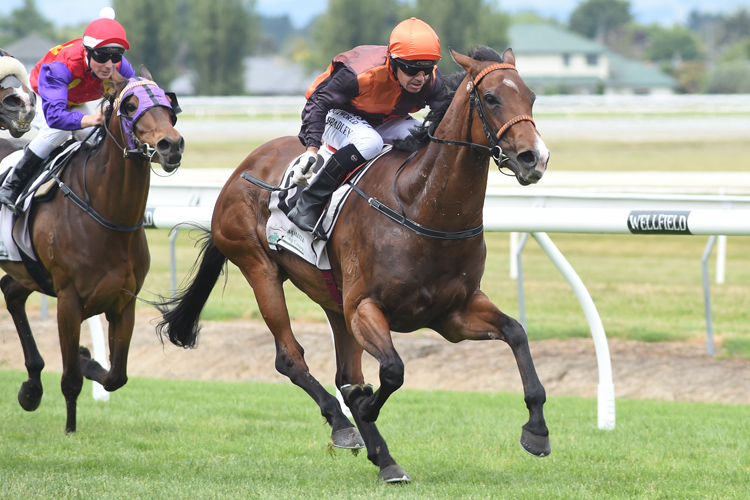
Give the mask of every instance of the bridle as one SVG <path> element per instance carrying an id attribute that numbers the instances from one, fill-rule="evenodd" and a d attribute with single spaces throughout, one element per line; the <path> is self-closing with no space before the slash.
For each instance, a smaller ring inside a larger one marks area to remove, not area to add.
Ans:
<path id="1" fill-rule="evenodd" d="M 170 110 L 173 126 L 176 121 L 176 115 L 164 93 L 155 82 L 145 79 L 138 79 L 127 84 L 116 98 L 112 102 L 112 112 L 118 115 L 120 122 L 120 131 L 121 139 L 128 146 L 121 146 L 117 138 L 113 135 L 108 126 L 108 120 L 105 120 L 104 128 L 117 147 L 123 151 L 123 158 L 130 159 L 133 155 L 147 159 L 150 163 L 156 153 L 156 149 L 140 140 L 134 132 L 135 123 L 149 108 L 156 106 L 163 106 Z M 145 91 L 141 93 L 138 109 L 133 117 L 122 114 L 121 105 L 138 87 L 144 87 Z M 150 104 L 144 104 L 140 102 L 145 95 Z M 156 88 L 160 92 L 153 92 Z M 148 87 L 155 87 L 154 90 Z"/>
<path id="2" fill-rule="evenodd" d="M 529 115 L 520 115 L 508 120 L 497 132 L 488 120 L 479 95 L 478 86 L 485 76 L 491 72 L 498 70 L 509 70 L 518 71 L 514 65 L 505 63 L 498 63 L 485 67 L 475 78 L 471 76 L 466 88 L 469 94 L 470 104 L 470 110 L 468 122 L 468 142 L 436 138 L 428 131 L 428 136 L 432 142 L 460 146 L 466 146 L 487 152 L 492 158 L 500 170 L 504 167 L 513 171 L 514 169 L 506 165 L 510 158 L 503 153 L 499 143 L 503 135 L 514 125 L 523 121 L 529 121 L 535 125 L 533 118 Z M 486 136 L 490 144 L 490 147 L 473 142 L 471 134 L 473 122 L 474 108 L 479 116 Z M 518 173 L 514 171 L 514 176 Z"/>
<path id="3" fill-rule="evenodd" d="M 154 81 L 143 79 L 129 82 L 112 102 L 111 113 L 117 113 L 120 121 L 121 138 L 128 147 L 122 147 L 107 125 L 112 114 L 104 122 L 104 130 L 118 148 L 123 151 L 123 158 L 129 159 L 135 156 L 150 161 L 156 152 L 154 148 L 138 139 L 133 130 L 136 121 L 149 109 L 155 106 L 165 106 L 171 111 L 173 126 L 176 121 L 176 113 L 172 108 L 165 94 Z M 83 166 L 84 192 L 85 200 L 79 196 L 56 175 L 52 175 L 62 192 L 64 197 L 68 197 L 71 201 L 104 227 L 119 232 L 133 232 L 143 227 L 144 219 L 134 225 L 124 225 L 109 221 L 100 214 L 91 206 L 86 184 L 86 170 L 90 156 L 86 156 Z M 144 99 L 140 96 L 138 109 L 133 117 L 129 117 L 121 113 L 121 104 L 133 90 L 144 86 L 148 97 Z M 156 87 L 160 92 L 154 92 L 148 86 Z M 148 101 L 148 104 L 140 103 L 141 100 Z"/>

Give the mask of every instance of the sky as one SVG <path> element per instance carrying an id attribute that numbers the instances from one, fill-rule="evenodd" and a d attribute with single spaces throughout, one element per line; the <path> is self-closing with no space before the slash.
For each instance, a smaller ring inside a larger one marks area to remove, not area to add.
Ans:
<path id="1" fill-rule="evenodd" d="M 676 23 L 684 23 L 690 11 L 696 9 L 703 12 L 720 13 L 730 13 L 741 7 L 748 8 L 748 0 L 630 0 L 631 11 L 637 23 L 646 25 L 654 23 L 670 26 Z M 102 7 L 111 5 L 111 0 L 36 0 L 36 4 L 46 17 L 58 25 L 74 25 L 95 19 Z M 256 0 L 256 8 L 262 15 L 275 16 L 288 14 L 296 27 L 304 27 L 313 17 L 326 11 L 327 0 Z M 566 23 L 570 15 L 581 0 L 523 0 L 519 1 L 491 0 L 503 11 L 511 13 L 532 10 L 546 17 L 553 17 Z M 13 10 L 23 5 L 24 0 L 0 0 L 0 16 L 6 16 Z"/>

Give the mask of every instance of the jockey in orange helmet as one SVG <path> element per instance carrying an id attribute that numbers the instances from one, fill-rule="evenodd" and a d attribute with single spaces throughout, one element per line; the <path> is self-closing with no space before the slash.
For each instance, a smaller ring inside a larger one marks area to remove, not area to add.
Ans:
<path id="1" fill-rule="evenodd" d="M 85 29 L 83 38 L 76 39 L 52 48 L 37 64 L 30 73 L 30 82 L 33 89 L 42 99 L 43 121 L 38 134 L 27 146 L 23 156 L 0 190 L 0 201 L 17 213 L 16 200 L 29 182 L 36 177 L 50 153 L 67 139 L 72 131 L 103 124 L 104 118 L 101 109 L 91 112 L 86 103 L 102 98 L 104 94 L 113 89 L 111 78 L 115 70 L 128 79 L 136 76 L 132 66 L 122 55 L 130 47 L 124 29 L 114 18 L 114 11 L 108 7 L 101 11 L 101 17 L 91 22 Z"/>
<path id="2" fill-rule="evenodd" d="M 439 38 L 428 24 L 416 18 L 411 18 L 398 24 L 391 33 L 388 46 L 360 46 L 336 56 L 326 71 L 315 80 L 306 92 L 307 102 L 302 112 L 302 124 L 299 139 L 306 148 L 305 155 L 295 168 L 294 183 L 305 185 L 313 171 L 303 172 L 305 164 L 317 160 L 317 153 L 323 141 L 335 152 L 305 190 L 287 217 L 301 229 L 312 233 L 322 208 L 330 196 L 349 173 L 366 161 L 375 157 L 382 150 L 383 145 L 408 136 L 411 129 L 421 123 L 409 115 L 428 106 L 433 107 L 447 99 L 442 83 L 442 77 L 436 66 L 441 57 Z"/>

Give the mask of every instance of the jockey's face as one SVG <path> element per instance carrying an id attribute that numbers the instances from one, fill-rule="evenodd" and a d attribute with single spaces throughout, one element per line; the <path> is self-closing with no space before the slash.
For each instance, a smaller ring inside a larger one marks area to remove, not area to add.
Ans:
<path id="1" fill-rule="evenodd" d="M 418 93 L 429 79 L 431 75 L 421 72 L 414 76 L 410 76 L 406 74 L 399 68 L 397 68 L 397 78 L 400 84 L 407 92 L 414 93 Z"/>
<path id="2" fill-rule="evenodd" d="M 115 67 L 115 63 L 113 63 L 111 59 L 103 63 L 96 62 L 92 57 L 90 60 L 90 66 L 92 71 L 94 75 L 103 80 L 111 78 Z"/>

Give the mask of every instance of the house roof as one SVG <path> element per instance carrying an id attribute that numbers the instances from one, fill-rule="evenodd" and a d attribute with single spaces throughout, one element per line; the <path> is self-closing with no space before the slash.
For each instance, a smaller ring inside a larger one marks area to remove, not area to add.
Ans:
<path id="1" fill-rule="evenodd" d="M 59 43 L 36 33 L 31 33 L 4 48 L 16 58 L 27 64 L 35 65 L 51 48 L 55 47 Z"/>
<path id="2" fill-rule="evenodd" d="M 535 23 L 512 24 L 509 30 L 509 36 L 513 50 L 517 58 L 521 58 L 525 55 L 546 55 L 578 53 L 597 54 L 608 57 L 610 70 L 606 83 L 607 87 L 618 88 L 659 87 L 675 88 L 676 80 L 654 66 L 649 66 L 641 61 L 628 59 L 616 53 L 607 47 L 556 25 Z M 547 85 L 565 84 L 571 86 L 592 87 L 590 80 L 573 77 L 568 78 L 552 75 L 546 77 L 525 78 L 525 80 L 542 82 Z"/>
<path id="3" fill-rule="evenodd" d="M 667 87 L 672 88 L 676 86 L 676 80 L 668 75 L 664 73 L 655 66 L 647 65 L 641 61 L 631 60 L 609 50 L 607 54 L 610 60 L 610 77 L 607 83 L 613 87 Z"/>
<path id="4" fill-rule="evenodd" d="M 580 35 L 550 24 L 532 23 L 511 24 L 509 31 L 509 36 L 513 50 L 515 54 L 557 54 L 574 52 L 581 53 L 600 54 L 605 52 L 606 47 Z"/>

